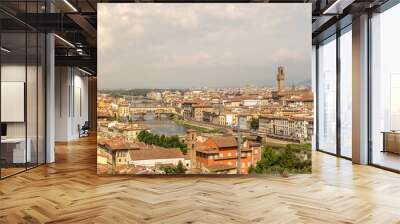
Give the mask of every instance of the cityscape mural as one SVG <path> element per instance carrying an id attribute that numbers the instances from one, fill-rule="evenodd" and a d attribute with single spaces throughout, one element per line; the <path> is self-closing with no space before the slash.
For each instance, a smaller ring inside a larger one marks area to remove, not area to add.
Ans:
<path id="1" fill-rule="evenodd" d="M 215 4 L 160 4 L 98 3 L 98 49 L 97 144 L 97 174 L 261 174 L 288 175 L 302 173 L 311 173 L 311 144 L 313 140 L 313 129 L 314 97 L 311 86 L 311 4 Z"/>

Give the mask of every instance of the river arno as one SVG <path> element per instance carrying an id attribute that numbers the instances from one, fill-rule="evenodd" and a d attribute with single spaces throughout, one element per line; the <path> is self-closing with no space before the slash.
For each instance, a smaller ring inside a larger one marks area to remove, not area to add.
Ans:
<path id="1" fill-rule="evenodd" d="M 169 118 L 165 116 L 160 117 L 162 118 L 157 118 L 152 114 L 146 114 L 145 116 L 144 114 L 144 119 L 143 123 L 148 127 L 150 128 L 151 132 L 156 134 L 170 136 L 176 135 L 181 136 L 186 134 L 186 128 L 178 124 Z"/>

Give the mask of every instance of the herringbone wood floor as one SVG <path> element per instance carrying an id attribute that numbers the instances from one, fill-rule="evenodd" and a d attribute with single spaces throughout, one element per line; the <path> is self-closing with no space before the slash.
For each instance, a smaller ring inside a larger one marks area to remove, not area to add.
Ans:
<path id="1" fill-rule="evenodd" d="M 57 145 L 57 160 L 55 164 L 40 167 L 10 178 L 0 181 L 0 223 L 175 223 L 342 223 L 400 223 L 400 175 L 366 166 L 353 165 L 348 161 L 320 153 L 313 153 L 313 174 L 292 176 L 288 178 L 278 177 L 243 177 L 221 178 L 194 177 L 186 178 L 143 178 L 125 176 L 111 177 L 100 177 L 96 175 L 96 157 L 95 138 L 88 138 L 80 141 Z"/>

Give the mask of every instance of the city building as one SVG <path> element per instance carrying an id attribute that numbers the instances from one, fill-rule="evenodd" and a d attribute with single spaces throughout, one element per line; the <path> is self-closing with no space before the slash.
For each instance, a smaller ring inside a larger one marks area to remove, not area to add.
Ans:
<path id="1" fill-rule="evenodd" d="M 121 117 L 127 117 L 130 113 L 129 108 L 129 104 L 125 102 L 118 104 L 118 116 Z"/>
<path id="2" fill-rule="evenodd" d="M 160 92 L 152 91 L 148 93 L 147 92 L 146 96 L 151 99 L 158 100 L 158 101 L 162 100 L 162 94 Z M 163 93 L 166 94 L 168 93 Z"/>
<path id="3" fill-rule="evenodd" d="M 313 117 L 309 115 L 292 115 L 288 116 L 278 115 L 263 115 L 259 117 L 259 131 L 266 137 L 271 137 L 281 139 L 289 140 L 297 142 L 311 142 L 313 134 L 312 129 L 308 128 L 313 125 Z"/>
<path id="4" fill-rule="evenodd" d="M 241 104 L 244 106 L 247 106 L 252 107 L 256 106 L 260 104 L 260 101 L 257 99 L 244 99 Z"/>
<path id="5" fill-rule="evenodd" d="M 192 108 L 194 116 L 194 120 L 199 121 L 203 121 L 204 116 L 203 113 L 206 112 L 213 112 L 216 110 L 212 107 L 207 105 L 194 105 Z"/>
<path id="6" fill-rule="evenodd" d="M 233 173 L 237 173 L 238 161 L 238 144 L 237 140 L 233 137 L 227 136 L 213 136 L 215 137 L 210 137 L 204 142 L 198 142 L 195 144 L 196 156 L 196 167 L 206 172 L 215 173 L 225 173 L 229 174 Z M 250 144 L 246 144 L 247 147 L 242 147 L 240 153 L 240 173 L 247 174 L 248 170 L 251 166 L 255 166 L 255 162 L 259 160 L 261 153 L 261 149 L 260 145 Z"/>
<path id="7" fill-rule="evenodd" d="M 184 119 L 188 119 L 189 120 L 193 118 L 194 116 L 193 105 L 196 103 L 190 102 L 183 102 L 182 105 L 182 115 Z"/>
<path id="8" fill-rule="evenodd" d="M 284 94 L 285 92 L 285 75 L 283 69 L 284 71 L 284 67 L 283 66 L 279 66 L 278 69 L 277 78 L 277 82 L 278 90 L 277 88 L 278 94 Z"/>
<path id="9" fill-rule="evenodd" d="M 133 140 L 137 139 L 137 135 L 142 131 L 144 130 L 149 131 L 149 128 L 144 126 L 145 125 L 131 124 L 119 123 L 115 123 L 115 124 L 107 127 L 109 130 L 117 135 L 121 135 L 126 137 L 129 140 Z M 101 131 L 101 129 L 98 130 Z"/>
<path id="10" fill-rule="evenodd" d="M 104 155 L 100 156 L 100 163 L 105 165 L 109 164 L 114 167 L 111 169 L 103 169 L 108 173 L 125 173 L 129 174 L 126 169 L 134 169 L 137 175 L 143 172 L 149 174 L 153 173 L 158 174 L 162 173 L 162 166 L 177 165 L 180 161 L 186 169 L 191 169 L 191 164 L 190 155 L 184 155 L 180 149 L 172 148 L 165 148 L 147 145 L 141 142 L 131 140 L 123 139 L 122 142 L 114 139 L 107 139 L 97 141 L 100 149 L 100 153 L 104 154 L 105 150 L 110 156 Z"/>
<path id="11" fill-rule="evenodd" d="M 219 124 L 219 114 L 217 112 L 209 111 L 204 111 L 203 114 L 203 121 L 209 123 L 215 124 Z"/>
<path id="12" fill-rule="evenodd" d="M 156 167 L 164 165 L 178 165 L 179 162 L 182 162 L 187 169 L 190 169 L 191 164 L 189 159 L 184 155 L 182 153 L 180 149 L 147 149 L 143 150 L 129 150 L 127 161 L 128 164 L 131 165 L 140 166 L 148 168 L 156 169 Z"/>
<path id="13" fill-rule="evenodd" d="M 184 142 L 188 147 L 188 152 L 187 154 L 189 155 L 191 163 L 190 162 L 190 167 L 195 168 L 196 166 L 196 157 L 195 144 L 197 141 L 197 133 L 195 130 L 191 129 L 190 128 L 187 132 L 186 137 Z"/>

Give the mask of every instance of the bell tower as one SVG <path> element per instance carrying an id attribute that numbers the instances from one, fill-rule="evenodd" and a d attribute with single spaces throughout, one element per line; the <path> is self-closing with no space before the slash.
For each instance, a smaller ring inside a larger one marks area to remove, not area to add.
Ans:
<path id="1" fill-rule="evenodd" d="M 197 140 L 197 134 L 195 130 L 191 129 L 187 130 L 187 131 L 185 144 L 186 143 L 188 147 L 188 153 L 190 157 L 191 163 L 191 168 L 196 168 L 196 153 L 195 144 Z"/>
<path id="2" fill-rule="evenodd" d="M 277 77 L 278 93 L 284 93 L 285 91 L 285 87 L 284 83 L 285 75 L 283 70 L 283 66 L 279 66 L 278 69 Z"/>

